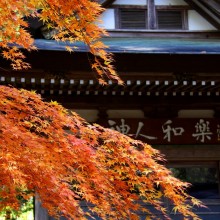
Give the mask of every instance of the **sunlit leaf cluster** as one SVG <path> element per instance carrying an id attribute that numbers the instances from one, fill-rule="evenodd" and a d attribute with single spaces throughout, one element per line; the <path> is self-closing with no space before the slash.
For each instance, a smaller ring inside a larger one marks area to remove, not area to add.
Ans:
<path id="1" fill-rule="evenodd" d="M 34 45 L 34 39 L 28 31 L 29 24 L 27 18 L 37 18 L 44 23 L 44 29 L 53 30 L 53 40 L 72 43 L 77 42 L 84 42 L 93 56 L 90 60 L 92 69 L 96 72 L 100 83 L 106 84 L 106 79 L 109 78 L 122 84 L 122 82 L 115 72 L 112 62 L 112 55 L 105 50 L 106 46 L 99 39 L 108 33 L 98 26 L 100 15 L 103 10 L 96 1 L 86 0 L 25 0 L 17 0 L 13 1 L 5 0 L 0 0 L 0 46 L 3 50 L 2 54 L 5 58 L 10 60 L 13 68 L 17 70 L 29 68 L 31 66 L 25 61 L 24 56 L 17 48 L 22 48 L 30 50 L 37 49 Z M 68 44 L 67 51 L 74 51 L 75 47 L 74 45 Z M 11 48 L 12 44 L 15 47 Z"/>

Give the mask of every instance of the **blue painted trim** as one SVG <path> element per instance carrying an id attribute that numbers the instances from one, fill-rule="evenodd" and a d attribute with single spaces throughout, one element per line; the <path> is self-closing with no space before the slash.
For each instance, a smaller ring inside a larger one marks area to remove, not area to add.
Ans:
<path id="1" fill-rule="evenodd" d="M 109 52 L 116 53 L 153 54 L 220 54 L 220 39 L 160 39 L 138 38 L 104 38 L 103 41 L 109 48 L 107 49 Z M 75 43 L 71 44 L 67 42 L 57 42 L 53 40 L 36 39 L 35 44 L 39 50 L 64 51 L 65 51 L 65 46 L 76 46 L 75 52 L 88 52 L 88 47 L 84 44 L 80 42 Z"/>

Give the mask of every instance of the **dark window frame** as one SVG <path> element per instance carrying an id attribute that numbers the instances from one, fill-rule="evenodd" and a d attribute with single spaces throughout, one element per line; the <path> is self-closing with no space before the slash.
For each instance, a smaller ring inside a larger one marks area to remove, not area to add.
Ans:
<path id="1" fill-rule="evenodd" d="M 139 8 L 122 8 L 118 9 L 118 25 L 119 29 L 132 29 L 143 30 L 148 29 L 148 22 L 147 9 Z M 137 11 L 135 12 L 142 11 L 144 14 L 144 18 L 146 18 L 142 21 L 145 23 L 145 27 L 143 28 L 139 28 L 135 27 L 131 28 L 123 28 L 122 25 L 123 27 L 123 22 L 121 18 L 123 10 L 124 12 L 127 11 L 128 13 L 133 11 L 133 12 Z"/>
<path id="2" fill-rule="evenodd" d="M 111 7 L 115 10 L 115 28 L 118 29 L 122 30 L 126 30 L 126 29 L 122 29 L 120 23 L 121 23 L 120 20 L 120 10 L 126 9 L 131 10 L 144 10 L 146 11 L 145 14 L 147 16 L 147 6 L 143 6 L 127 5 L 115 5 Z M 146 28 L 144 29 L 136 29 L 139 30 L 148 30 L 148 25 L 146 21 Z M 127 29 L 129 30 L 137 30 L 135 29 Z M 146 19 L 147 22 L 147 17 Z"/>
<path id="3" fill-rule="evenodd" d="M 189 30 L 188 21 L 188 10 L 191 8 L 188 6 L 155 6 L 156 13 L 155 14 L 154 21 L 154 25 L 156 28 L 157 29 L 152 29 L 148 28 L 148 7 L 146 6 L 125 5 L 124 5 L 114 5 L 116 6 L 111 7 L 115 9 L 115 25 L 116 29 L 125 30 L 155 30 L 162 31 L 160 30 L 167 31 L 172 31 L 172 30 L 176 31 L 180 31 Z M 121 20 L 120 15 L 120 10 L 124 10 L 122 9 L 135 10 L 145 10 L 146 22 L 146 27 L 142 29 L 131 28 L 127 29 L 122 28 L 120 20 Z M 182 15 L 182 29 L 158 29 L 158 24 L 157 11 L 180 11 Z"/>
<path id="4" fill-rule="evenodd" d="M 156 25 L 156 29 L 159 30 L 188 30 L 188 10 L 184 9 L 185 8 L 181 9 L 180 7 L 168 7 L 162 8 L 158 7 L 160 8 L 156 8 L 156 20 L 155 18 Z M 158 12 L 161 12 L 159 11 L 170 12 L 179 12 L 181 13 L 182 27 L 183 28 L 177 29 L 163 29 L 158 27 Z"/>

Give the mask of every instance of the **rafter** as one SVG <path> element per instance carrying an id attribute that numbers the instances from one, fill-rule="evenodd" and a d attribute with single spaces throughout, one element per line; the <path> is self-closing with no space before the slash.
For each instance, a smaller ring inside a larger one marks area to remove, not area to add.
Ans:
<path id="1" fill-rule="evenodd" d="M 107 7 L 115 1 L 116 0 L 99 0 L 99 2 L 103 7 Z"/>
<path id="2" fill-rule="evenodd" d="M 218 1 L 212 0 L 206 1 L 208 0 L 183 0 L 188 4 L 200 14 L 204 17 L 214 26 L 218 29 L 220 29 L 220 2 Z"/>

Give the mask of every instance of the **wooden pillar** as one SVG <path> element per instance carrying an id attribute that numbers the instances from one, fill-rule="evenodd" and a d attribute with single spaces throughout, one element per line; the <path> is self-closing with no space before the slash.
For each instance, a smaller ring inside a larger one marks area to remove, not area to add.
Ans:
<path id="1" fill-rule="evenodd" d="M 148 29 L 156 29 L 156 16 L 155 1 L 153 0 L 148 0 L 148 11 L 147 9 L 148 13 Z"/>
<path id="2" fill-rule="evenodd" d="M 37 195 L 35 198 L 35 203 L 34 208 L 35 206 L 34 214 L 35 212 L 34 220 L 48 220 L 51 218 L 49 218 L 47 210 L 45 209 L 41 206 L 41 202 L 37 199 Z"/>
<path id="3" fill-rule="evenodd" d="M 218 192 L 220 196 L 220 161 L 218 161 L 218 170 L 217 168 L 218 174 Z"/>

